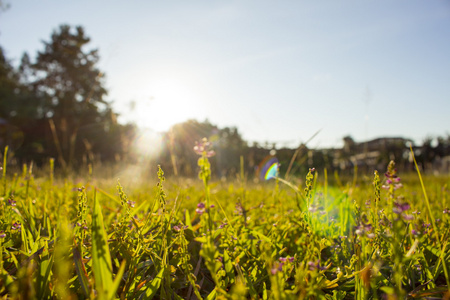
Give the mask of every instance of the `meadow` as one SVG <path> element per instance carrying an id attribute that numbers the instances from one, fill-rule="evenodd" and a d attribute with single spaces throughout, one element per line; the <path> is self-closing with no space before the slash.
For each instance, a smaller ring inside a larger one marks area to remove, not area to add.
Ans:
<path id="1" fill-rule="evenodd" d="M 450 296 L 449 205 L 448 176 L 397 173 L 394 162 L 371 174 L 355 174 L 354 178 L 341 178 L 324 170 L 311 169 L 303 178 L 284 179 L 280 176 L 267 181 L 255 182 L 242 172 L 231 181 L 212 181 L 209 157 L 213 154 L 204 143 L 195 149 L 199 156 L 199 179 L 166 178 L 160 167 L 154 177 L 129 186 L 116 179 L 105 180 L 94 176 L 96 169 L 77 179 L 65 179 L 55 175 L 53 159 L 44 170 L 33 170 L 32 165 L 24 165 L 20 172 L 9 171 L 5 154 L 0 185 L 0 295 L 5 299 L 275 299 L 440 299 Z"/>

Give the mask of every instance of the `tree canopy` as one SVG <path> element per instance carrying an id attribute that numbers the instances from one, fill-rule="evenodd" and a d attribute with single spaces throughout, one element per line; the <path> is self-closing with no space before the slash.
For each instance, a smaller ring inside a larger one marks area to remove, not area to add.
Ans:
<path id="1" fill-rule="evenodd" d="M 98 68 L 99 55 L 97 49 L 88 49 L 90 40 L 81 26 L 74 27 L 62 25 L 51 34 L 50 41 L 43 41 L 43 50 L 38 52 L 33 62 L 26 52 L 22 58 L 20 67 L 15 71 L 0 52 L 0 71 L 1 81 L 0 96 L 8 101 L 1 101 L 0 114 L 9 120 L 8 124 L 20 127 L 27 140 L 27 147 L 22 147 L 15 152 L 19 158 L 38 161 L 42 158 L 52 156 L 57 158 L 62 167 L 67 168 L 77 162 L 86 161 L 95 157 L 102 160 L 113 159 L 124 152 L 121 142 L 123 140 L 122 135 L 131 130 L 129 126 L 125 129 L 116 122 L 117 114 L 112 111 L 111 104 L 104 99 L 108 92 L 104 86 L 104 75 Z M 26 149 L 29 145 L 33 145 L 31 149 Z"/>

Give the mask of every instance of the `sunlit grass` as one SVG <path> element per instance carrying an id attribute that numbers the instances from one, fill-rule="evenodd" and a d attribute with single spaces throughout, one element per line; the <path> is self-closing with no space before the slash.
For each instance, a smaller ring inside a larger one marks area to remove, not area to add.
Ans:
<path id="1" fill-rule="evenodd" d="M 392 298 L 445 297 L 449 289 L 446 273 L 450 260 L 448 241 L 449 229 L 448 176 L 426 176 L 422 178 L 428 201 L 417 175 L 396 173 L 393 166 L 376 174 L 361 174 L 351 179 L 333 178 L 338 184 L 329 185 L 326 170 L 312 170 L 302 178 L 292 178 L 289 182 L 279 179 L 256 183 L 242 174 L 233 181 L 211 181 L 207 144 L 199 153 L 200 179 L 165 178 L 161 169 L 150 178 L 127 185 L 122 182 L 133 182 L 130 178 L 96 179 L 96 169 L 77 180 L 65 180 L 54 175 L 52 164 L 35 179 L 31 166 L 25 166 L 20 174 L 11 174 L 4 160 L 0 192 L 0 295 L 9 298 L 47 298 L 196 299 L 297 299 L 301 298 L 326 299 L 381 299 L 386 295 Z"/>

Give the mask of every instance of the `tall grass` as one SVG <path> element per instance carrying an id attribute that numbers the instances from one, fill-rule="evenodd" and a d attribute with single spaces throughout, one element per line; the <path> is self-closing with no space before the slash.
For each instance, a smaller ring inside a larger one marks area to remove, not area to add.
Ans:
<path id="1" fill-rule="evenodd" d="M 244 173 L 234 182 L 211 182 L 208 143 L 198 144 L 200 181 L 166 179 L 160 167 L 154 184 L 128 186 L 88 177 L 82 183 L 59 179 L 54 176 L 52 160 L 47 175 L 34 178 L 32 166 L 25 166 L 21 174 L 10 174 L 4 159 L 0 204 L 0 293 L 2 297 L 16 299 L 47 298 L 154 299 L 385 299 L 413 299 L 450 297 L 448 270 L 450 258 L 448 238 L 450 228 L 447 177 L 417 176 L 398 174 L 393 162 L 384 170 L 346 183 L 342 178 L 337 178 L 338 185 L 329 185 L 326 170 L 310 170 L 300 185 L 279 178 L 256 184 L 245 182 Z"/>

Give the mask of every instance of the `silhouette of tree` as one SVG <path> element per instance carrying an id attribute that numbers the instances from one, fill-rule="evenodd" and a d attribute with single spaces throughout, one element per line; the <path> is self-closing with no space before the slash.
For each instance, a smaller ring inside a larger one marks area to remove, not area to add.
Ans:
<path id="1" fill-rule="evenodd" d="M 9 117 L 13 115 L 14 99 L 17 98 L 17 89 L 19 86 L 19 77 L 8 60 L 5 58 L 3 50 L 0 46 L 0 117 L 5 118 Z"/>
<path id="2" fill-rule="evenodd" d="M 35 111 L 41 117 L 48 120 L 53 142 L 53 146 L 63 167 L 68 167 L 86 151 L 93 151 L 97 148 L 102 148 L 100 143 L 105 142 L 104 138 L 115 124 L 115 116 L 112 112 L 110 104 L 103 99 L 107 93 L 103 85 L 103 75 L 96 66 L 99 60 L 98 50 L 86 50 L 86 45 L 90 42 L 90 38 L 86 36 L 83 28 L 79 26 L 74 29 L 67 25 L 61 25 L 58 30 L 54 31 L 49 42 L 44 42 L 44 51 L 38 52 L 36 61 L 31 63 L 26 53 L 23 57 L 20 68 L 22 80 L 30 86 L 35 98 Z"/>

